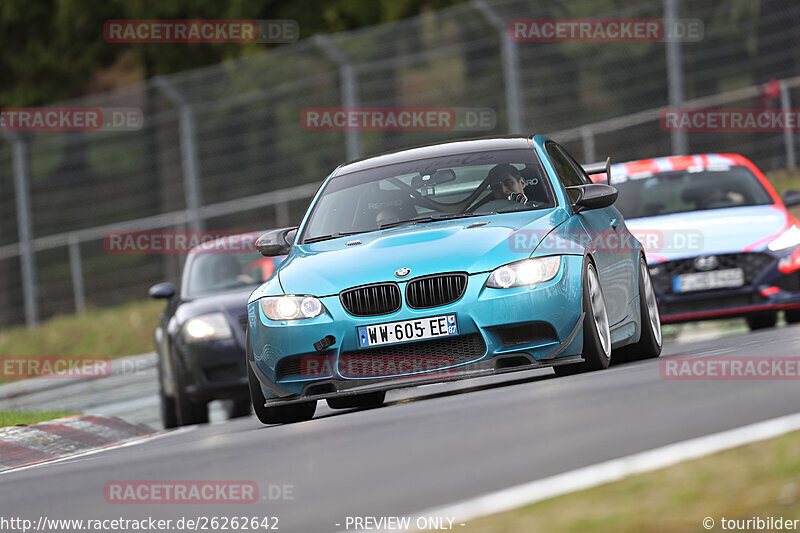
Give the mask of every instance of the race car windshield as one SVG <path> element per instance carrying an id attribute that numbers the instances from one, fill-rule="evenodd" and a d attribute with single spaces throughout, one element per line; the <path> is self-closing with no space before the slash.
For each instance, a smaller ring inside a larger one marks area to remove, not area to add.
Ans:
<path id="1" fill-rule="evenodd" d="M 548 208 L 555 205 L 552 190 L 535 153 L 531 150 L 503 150 L 497 151 L 460 154 L 410 161 L 358 171 L 335 177 L 328 183 L 310 215 L 302 239 L 305 243 L 378 230 L 399 225 L 437 221 L 472 216 L 481 213 L 497 213 Z"/>
<path id="2" fill-rule="evenodd" d="M 744 166 L 712 167 L 696 170 L 673 171 L 650 174 L 616 177 L 612 175 L 612 185 L 619 190 L 618 201 L 614 204 L 627 219 L 667 215 L 678 213 L 725 208 L 772 204 L 773 200 L 752 172 Z"/>
<path id="3" fill-rule="evenodd" d="M 267 280 L 273 274 L 277 262 L 272 258 L 265 258 L 253 259 L 253 254 L 243 253 L 194 253 L 185 271 L 184 298 L 191 299 L 257 286 Z"/>

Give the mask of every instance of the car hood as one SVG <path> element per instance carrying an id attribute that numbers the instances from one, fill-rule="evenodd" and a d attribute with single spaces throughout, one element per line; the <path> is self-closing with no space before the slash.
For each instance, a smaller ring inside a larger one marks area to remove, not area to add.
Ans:
<path id="1" fill-rule="evenodd" d="M 788 222 L 788 216 L 784 210 L 774 205 L 763 205 L 690 212 L 670 215 L 626 220 L 626 224 L 631 232 L 642 242 L 650 261 L 662 261 L 702 255 L 736 253 L 764 248 L 776 234 L 785 228 Z"/>
<path id="2" fill-rule="evenodd" d="M 350 287 L 385 281 L 398 281 L 435 273 L 455 271 L 474 273 L 489 271 L 503 264 L 530 257 L 531 249 L 514 249 L 510 237 L 515 231 L 524 230 L 544 234 L 562 222 L 565 217 L 563 210 L 551 209 L 475 217 L 406 226 L 297 246 L 279 270 L 280 282 L 286 294 L 311 294 L 322 296 L 337 294 L 342 290 Z M 395 277 L 395 271 L 402 267 L 410 269 L 410 273 L 402 278 Z M 345 244 L 361 240 L 361 244 Z"/>

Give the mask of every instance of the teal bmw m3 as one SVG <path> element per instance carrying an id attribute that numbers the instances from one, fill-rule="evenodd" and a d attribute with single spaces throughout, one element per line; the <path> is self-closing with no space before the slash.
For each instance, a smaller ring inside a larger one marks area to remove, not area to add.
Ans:
<path id="1" fill-rule="evenodd" d="M 403 150 L 342 165 L 327 177 L 312 201 L 299 227 L 285 228 L 262 235 L 255 245 L 264 256 L 287 255 L 274 276 L 252 293 L 248 301 L 247 366 L 251 397 L 257 417 L 266 424 L 295 422 L 313 418 L 318 400 L 326 400 L 333 409 L 382 405 L 388 389 L 545 367 L 563 375 L 607 368 L 613 356 L 631 360 L 659 356 L 662 347 L 658 312 L 642 246 L 628 231 L 621 214 L 614 206 L 618 191 L 608 185 L 592 183 L 583 168 L 559 144 L 543 136 L 469 140 Z"/>

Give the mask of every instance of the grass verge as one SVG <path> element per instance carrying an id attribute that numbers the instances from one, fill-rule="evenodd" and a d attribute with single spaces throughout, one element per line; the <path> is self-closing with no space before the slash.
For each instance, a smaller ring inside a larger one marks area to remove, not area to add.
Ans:
<path id="1" fill-rule="evenodd" d="M 154 350 L 153 333 L 165 304 L 161 301 L 148 301 L 135 302 L 115 307 L 91 310 L 82 315 L 65 315 L 54 317 L 31 329 L 20 326 L 0 331 L 0 354 L 11 356 L 103 356 L 116 357 L 150 352 Z"/>
<path id="2" fill-rule="evenodd" d="M 745 519 L 775 517 L 800 520 L 800 431 L 773 439 L 744 446 L 649 473 L 632 476 L 623 480 L 544 501 L 515 510 L 473 520 L 458 530 L 471 533 L 516 533 L 527 532 L 572 533 L 695 532 L 708 531 L 703 525 L 704 518 L 711 517 L 715 523 L 711 531 L 722 531 L 721 519 Z"/>
<path id="3" fill-rule="evenodd" d="M 67 411 L 47 411 L 27 412 L 5 411 L 0 411 L 0 428 L 9 426 L 20 425 L 27 425 L 68 416 L 75 414 Z"/>

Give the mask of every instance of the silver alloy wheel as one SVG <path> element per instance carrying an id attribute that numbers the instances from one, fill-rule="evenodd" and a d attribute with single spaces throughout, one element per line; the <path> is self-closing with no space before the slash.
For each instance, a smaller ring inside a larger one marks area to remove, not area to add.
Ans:
<path id="1" fill-rule="evenodd" d="M 648 268 L 644 261 L 640 261 L 640 266 L 642 277 L 644 284 L 645 302 L 648 313 L 649 323 L 651 329 L 655 340 L 658 346 L 662 346 L 662 334 L 659 313 L 657 303 Z"/>
<path id="2" fill-rule="evenodd" d="M 598 276 L 594 267 L 591 264 L 588 269 L 588 287 L 591 304 L 594 317 L 595 327 L 603 350 L 606 357 L 610 357 L 610 348 L 611 344 L 609 323 L 606 308 L 599 281 Z"/>

